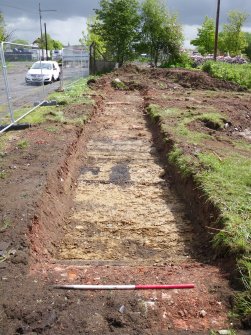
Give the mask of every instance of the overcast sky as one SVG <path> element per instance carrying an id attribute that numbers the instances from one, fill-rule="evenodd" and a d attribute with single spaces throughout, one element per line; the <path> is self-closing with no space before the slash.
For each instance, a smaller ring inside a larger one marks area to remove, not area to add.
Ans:
<path id="1" fill-rule="evenodd" d="M 4 15 L 5 20 L 8 30 L 14 31 L 14 38 L 24 39 L 32 43 L 40 34 L 39 17 L 38 7 L 40 2 L 42 10 L 56 10 L 56 12 L 42 12 L 42 21 L 47 23 L 47 31 L 54 39 L 62 41 L 65 44 L 77 44 L 83 30 L 86 26 L 86 18 L 94 14 L 93 9 L 98 8 L 100 0 L 22 0 L 0 0 L 0 10 Z M 210 17 L 215 17 L 217 0 L 166 0 L 169 10 L 178 14 L 179 20 L 183 27 L 186 41 L 184 46 L 189 47 L 189 41 L 197 35 L 197 28 L 201 25 L 206 15 Z M 221 24 L 226 23 L 226 14 L 231 10 L 237 10 L 244 11 L 250 14 L 248 19 L 245 24 L 244 30 L 251 32 L 251 4 L 251 0 L 221 0 L 221 16 L 220 20 Z"/>

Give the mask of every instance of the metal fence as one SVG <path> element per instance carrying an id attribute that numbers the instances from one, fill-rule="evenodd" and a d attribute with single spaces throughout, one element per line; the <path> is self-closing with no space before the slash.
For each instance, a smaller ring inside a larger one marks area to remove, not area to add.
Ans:
<path id="1" fill-rule="evenodd" d="M 64 48 L 62 51 L 62 81 L 63 81 L 62 85 L 65 87 L 78 80 L 83 77 L 87 77 L 89 74 L 89 52 L 88 50 L 81 47 L 67 47 L 69 48 Z"/>
<path id="2" fill-rule="evenodd" d="M 57 63 L 49 64 L 43 61 L 45 52 L 32 45 L 28 45 L 9 43 L 3 42 L 0 47 L 0 133 L 6 130 L 19 121 L 29 113 L 44 103 L 48 94 L 60 88 L 63 89 L 81 78 L 89 75 L 89 55 L 82 47 L 66 48 L 55 54 L 46 54 Z"/>

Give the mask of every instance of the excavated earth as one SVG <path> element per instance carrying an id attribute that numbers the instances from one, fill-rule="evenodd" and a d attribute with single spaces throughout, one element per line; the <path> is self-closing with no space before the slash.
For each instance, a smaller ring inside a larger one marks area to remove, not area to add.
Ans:
<path id="1" fill-rule="evenodd" d="M 167 166 L 161 147 L 155 142 L 156 136 L 144 111 L 145 105 L 155 99 L 160 104 L 193 104 L 192 98 L 188 101 L 184 97 L 187 92 L 198 88 L 198 99 L 206 98 L 209 104 L 227 102 L 225 110 L 246 129 L 251 121 L 233 113 L 231 106 L 240 105 L 250 111 L 250 98 L 235 85 L 215 80 L 205 75 L 186 71 L 144 70 L 130 66 L 106 76 L 91 85 L 96 104 L 91 120 L 82 128 L 66 125 L 56 124 L 57 131 L 49 133 L 47 124 L 17 133 L 8 139 L 8 145 L 1 159 L 1 168 L 8 171 L 8 177 L 1 181 L 0 211 L 2 222 L 0 250 L 7 255 L 0 265 L 1 288 L 0 335 L 17 334 L 74 334 L 155 334 L 209 334 L 211 330 L 220 331 L 241 326 L 232 324 L 228 318 L 234 292 L 229 281 L 230 274 L 216 262 L 205 227 L 208 218 L 201 219 L 202 210 L 194 205 L 192 216 L 182 196 L 182 185 L 178 185 L 180 193 L 176 191 L 173 177 Z M 83 291 L 58 289 L 54 285 L 73 284 L 177 284 L 194 283 L 194 289 L 174 290 L 101 291 Z M 110 83 L 117 76 L 127 84 L 128 90 L 115 90 Z M 17 148 L 17 141 L 28 138 L 30 146 L 22 151 Z M 74 106 L 67 113 L 79 111 L 84 106 Z M 239 328 L 237 334 L 249 334 Z M 209 94 L 216 91 L 218 95 L 217 99 Z M 163 99 L 163 91 L 169 97 L 168 101 Z M 234 133 L 229 131 L 229 136 L 241 136 Z"/>

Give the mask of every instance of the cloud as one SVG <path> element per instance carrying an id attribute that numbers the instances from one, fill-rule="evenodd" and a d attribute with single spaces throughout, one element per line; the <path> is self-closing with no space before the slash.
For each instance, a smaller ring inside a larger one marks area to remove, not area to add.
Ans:
<path id="1" fill-rule="evenodd" d="M 201 26 L 197 25 L 183 25 L 183 31 L 185 38 L 184 43 L 184 47 L 186 48 L 190 48 L 194 49 L 194 46 L 191 45 L 190 42 L 192 39 L 196 38 L 198 30 L 197 29 Z"/>
<path id="2" fill-rule="evenodd" d="M 49 20 L 46 22 L 47 26 L 47 32 L 53 39 L 61 41 L 63 44 L 68 45 L 68 43 L 73 44 L 79 44 L 79 40 L 82 36 L 82 32 L 86 27 L 86 18 L 82 17 L 70 17 L 65 20 Z M 31 44 L 36 38 L 40 36 L 40 28 L 39 21 L 27 18 L 28 17 L 20 17 L 18 18 L 9 20 L 7 27 L 7 31 L 13 31 L 14 33 L 13 39 L 22 39 L 26 40 Z M 33 27 L 33 29 L 30 28 Z M 71 27 L 71 29 L 68 28 Z"/>
<path id="3" fill-rule="evenodd" d="M 197 24 L 201 25 L 204 20 L 205 16 L 214 18 L 216 14 L 217 0 L 168 0 L 166 2 L 171 11 L 177 11 L 181 23 L 185 25 L 192 25 Z M 251 0 L 226 0 L 221 2 L 220 20 L 222 24 L 227 22 L 227 15 L 229 11 L 236 10 L 246 12 L 250 14 L 246 22 L 248 26 L 251 26 Z"/>
<path id="4" fill-rule="evenodd" d="M 47 28 L 48 32 L 53 38 L 61 41 L 65 44 L 77 44 L 86 22 L 86 18 L 95 14 L 93 9 L 99 8 L 99 0 L 33 0 L 12 0 L 11 2 L 7 0 L 0 0 L 0 11 L 3 11 L 6 23 L 9 30 L 15 30 L 15 38 L 27 39 L 31 42 L 40 35 L 38 4 L 41 3 L 42 15 L 42 21 L 47 23 Z M 189 41 L 195 37 L 197 32 L 197 27 L 203 23 L 205 16 L 214 18 L 216 13 L 217 0 L 164 0 L 171 12 L 177 12 L 179 21 L 183 26 L 185 35 L 185 47 L 189 46 Z M 236 10 L 245 11 L 250 14 L 245 24 L 245 31 L 251 31 L 251 0 L 226 0 L 221 2 L 221 8 L 220 23 L 221 25 L 227 22 L 227 13 L 231 10 Z M 48 12 L 44 10 L 56 10 L 56 12 Z"/>
<path id="5" fill-rule="evenodd" d="M 67 45 L 68 43 L 73 44 L 79 44 L 79 40 L 82 36 L 82 31 L 87 28 L 86 27 L 86 18 L 80 17 L 71 17 L 63 21 L 59 20 L 48 21 L 47 28 L 48 34 L 49 32 L 53 39 L 60 40 L 63 44 Z M 71 27 L 71 29 L 68 28 Z"/>

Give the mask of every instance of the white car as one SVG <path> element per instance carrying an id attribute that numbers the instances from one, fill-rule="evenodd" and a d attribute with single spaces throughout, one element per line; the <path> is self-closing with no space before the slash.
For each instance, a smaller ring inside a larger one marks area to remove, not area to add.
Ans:
<path id="1" fill-rule="evenodd" d="M 47 83 L 51 83 L 55 81 L 60 79 L 60 68 L 57 62 L 53 61 L 36 61 L 28 71 L 25 77 L 25 80 L 27 84 L 31 84 L 33 83 L 38 84 Z"/>

